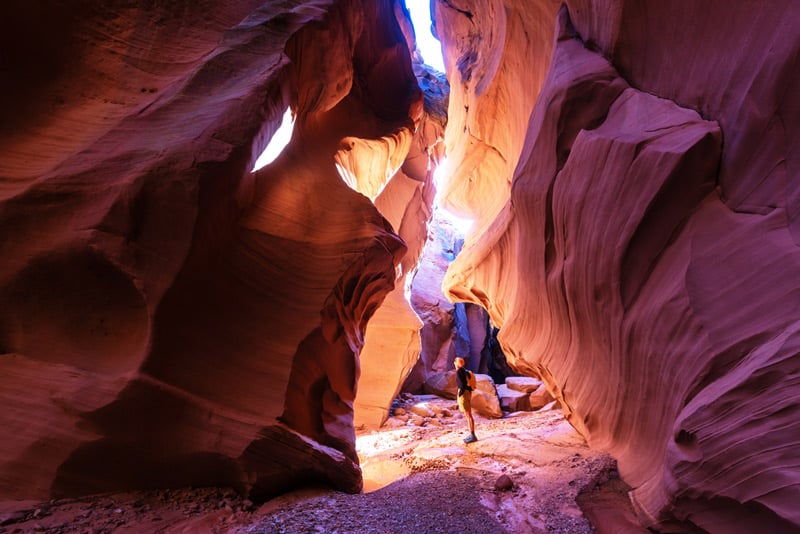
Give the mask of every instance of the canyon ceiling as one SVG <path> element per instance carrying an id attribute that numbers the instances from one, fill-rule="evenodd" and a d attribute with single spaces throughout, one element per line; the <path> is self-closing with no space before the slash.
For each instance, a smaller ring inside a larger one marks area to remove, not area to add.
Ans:
<path id="1" fill-rule="evenodd" d="M 443 44 L 447 81 L 413 60 L 414 34 L 400 0 L 197 2 L 7 3 L 0 7 L 2 106 L 0 118 L 0 493 L 3 499 L 56 497 L 132 488 L 228 484 L 258 500 L 318 480 L 352 493 L 362 488 L 353 425 L 379 425 L 420 353 L 419 322 L 404 295 L 425 242 L 434 199 L 433 170 L 447 158 L 448 181 L 439 193 L 446 207 L 476 220 L 444 282 L 446 296 L 486 307 L 509 362 L 520 372 L 540 376 L 588 443 L 615 456 L 641 523 L 661 530 L 793 531 L 800 525 L 800 228 L 800 3 L 777 0 L 766 9 L 753 2 L 655 2 L 604 0 L 432 0 L 436 32 Z M 272 165 L 250 172 L 289 106 L 296 117 L 292 140 Z"/>

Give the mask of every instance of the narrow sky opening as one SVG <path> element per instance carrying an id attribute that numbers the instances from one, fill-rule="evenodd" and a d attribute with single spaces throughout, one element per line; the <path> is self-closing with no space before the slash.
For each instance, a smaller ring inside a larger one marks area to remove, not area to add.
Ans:
<path id="1" fill-rule="evenodd" d="M 265 149 L 254 164 L 253 173 L 275 160 L 280 154 L 291 139 L 294 122 L 290 108 L 287 109 L 283 116 L 281 124 L 273 136 Z"/>
<path id="2" fill-rule="evenodd" d="M 406 6 L 410 12 L 412 24 L 416 35 L 417 46 L 423 58 L 424 63 L 437 70 L 444 73 L 444 66 L 442 52 L 440 42 L 431 34 L 431 23 L 430 0 L 405 0 Z"/>
<path id="3" fill-rule="evenodd" d="M 431 4 L 430 0 L 405 0 L 414 28 L 418 48 L 425 64 L 444 73 L 444 65 L 441 44 L 431 33 L 431 14 L 430 10 Z M 437 194 L 434 204 L 439 216 L 449 221 L 462 235 L 466 235 L 472 226 L 473 220 L 458 216 L 449 212 L 441 207 L 439 194 L 444 188 L 444 184 L 449 178 L 449 166 L 448 168 L 446 157 L 438 166 L 434 173 L 434 180 L 437 190 Z"/>

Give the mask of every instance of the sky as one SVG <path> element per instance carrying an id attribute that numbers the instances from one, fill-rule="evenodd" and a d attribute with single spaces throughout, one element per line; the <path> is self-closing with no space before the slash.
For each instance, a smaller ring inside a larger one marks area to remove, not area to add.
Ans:
<path id="1" fill-rule="evenodd" d="M 290 140 L 292 133 L 294 121 L 291 113 L 291 109 L 288 107 L 283 116 L 282 123 L 271 139 L 268 145 L 264 151 L 259 157 L 254 165 L 253 172 L 265 166 L 273 161 L 283 150 Z"/>
<path id="2" fill-rule="evenodd" d="M 430 31 L 431 24 L 430 11 L 430 0 L 404 0 L 410 13 L 415 32 L 418 47 L 425 63 L 434 68 L 444 72 L 444 66 L 440 42 L 434 38 Z M 472 219 L 457 216 L 439 206 L 438 194 L 435 202 L 441 216 L 447 219 L 463 234 L 468 233 L 473 223 Z M 448 177 L 449 168 L 446 157 L 436 169 L 434 178 L 438 192 L 444 189 L 444 182 Z"/>
<path id="3" fill-rule="evenodd" d="M 430 11 L 430 0 L 405 0 L 408 9 L 410 13 L 416 36 L 417 46 L 423 57 L 424 62 L 439 71 L 444 72 L 444 67 L 440 42 L 434 38 L 430 31 L 431 24 Z"/>

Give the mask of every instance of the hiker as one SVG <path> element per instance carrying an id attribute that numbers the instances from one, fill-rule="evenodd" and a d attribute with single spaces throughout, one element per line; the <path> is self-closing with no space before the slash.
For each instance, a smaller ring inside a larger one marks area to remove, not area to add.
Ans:
<path id="1" fill-rule="evenodd" d="M 465 367 L 465 360 L 460 357 L 456 357 L 454 361 L 454 365 L 456 369 L 456 381 L 458 388 L 458 404 L 459 408 L 465 415 L 468 421 L 470 435 L 464 439 L 464 443 L 471 443 L 477 441 L 474 430 L 474 421 L 471 409 L 471 402 L 472 392 L 475 386 L 475 382 L 474 373 Z"/>

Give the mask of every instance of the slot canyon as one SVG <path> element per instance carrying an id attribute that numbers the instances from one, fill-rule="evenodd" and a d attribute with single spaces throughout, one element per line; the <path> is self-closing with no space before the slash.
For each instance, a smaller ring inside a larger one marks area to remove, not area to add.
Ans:
<path id="1" fill-rule="evenodd" d="M 144 2 L 6 2 L 0 7 L 2 100 L 0 126 L 0 501 L 65 499 L 124 491 L 225 486 L 258 504 L 319 483 L 353 495 L 364 489 L 355 432 L 384 425 L 398 396 L 450 368 L 456 353 L 486 373 L 486 346 L 501 348 L 509 373 L 537 378 L 590 449 L 614 458 L 632 515 L 645 532 L 796 532 L 800 530 L 800 43 L 798 2 L 584 0 L 430 0 L 432 26 L 443 52 L 444 73 L 424 65 L 404 0 L 148 1 Z M 448 263 L 424 258 L 444 210 L 473 221 L 462 242 L 449 235 Z M 273 162 L 253 170 L 289 109 L 294 122 L 290 140 Z M 454 314 L 478 341 L 472 346 L 452 338 Z"/>

